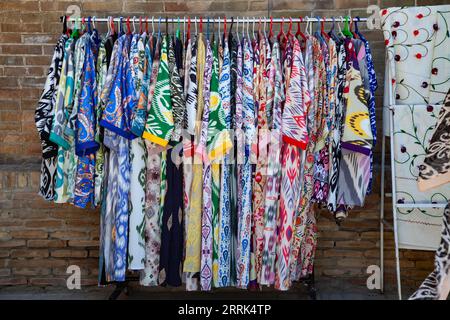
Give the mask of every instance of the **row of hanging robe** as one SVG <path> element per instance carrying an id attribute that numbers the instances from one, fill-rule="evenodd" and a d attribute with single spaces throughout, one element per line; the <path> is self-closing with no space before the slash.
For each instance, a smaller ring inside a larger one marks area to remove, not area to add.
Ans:
<path id="1" fill-rule="evenodd" d="M 303 32 L 299 28 L 296 34 L 282 31 L 276 36 L 259 30 L 252 36 L 224 28 L 224 33 L 187 34 L 185 42 L 179 35 L 141 31 L 136 33 L 111 30 L 103 37 L 89 23 L 84 31 L 63 32 L 57 43 L 43 92 L 36 110 L 36 124 L 41 139 L 43 152 L 40 193 L 44 199 L 58 203 L 71 203 L 80 208 L 100 207 L 100 243 L 99 284 L 125 280 L 127 270 L 139 271 L 141 286 L 165 285 L 178 286 L 185 282 L 187 290 L 209 290 L 220 287 L 250 288 L 265 285 L 285 291 L 295 282 L 312 274 L 317 240 L 316 212 L 318 206 L 328 208 L 340 223 L 350 208 L 363 205 L 365 196 L 370 190 L 372 171 L 372 152 L 376 136 L 374 94 L 377 84 L 368 42 L 358 30 L 329 31 Z"/>

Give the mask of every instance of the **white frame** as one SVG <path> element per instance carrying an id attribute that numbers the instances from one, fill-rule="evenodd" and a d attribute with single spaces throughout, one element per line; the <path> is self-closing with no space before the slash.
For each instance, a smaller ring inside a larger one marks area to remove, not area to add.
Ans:
<path id="1" fill-rule="evenodd" d="M 393 116 L 396 107 L 392 90 L 391 79 L 391 75 L 389 71 L 387 75 L 388 81 L 384 83 L 388 85 L 389 105 L 384 107 L 389 108 L 389 130 L 391 166 L 391 171 L 392 189 L 391 193 L 385 193 L 385 165 L 386 143 L 386 137 L 384 128 L 383 127 L 382 148 L 381 171 L 381 186 L 380 223 L 380 282 L 381 286 L 380 289 L 383 294 L 384 291 L 384 229 L 387 228 L 394 231 L 395 252 L 396 266 L 397 290 L 399 300 L 402 300 L 401 274 L 399 254 L 397 215 L 397 208 L 445 208 L 448 203 L 430 203 L 398 204 L 396 198 L 396 176 L 394 150 L 394 123 Z M 384 204 L 385 196 L 390 196 L 392 199 L 393 226 L 384 219 Z"/>

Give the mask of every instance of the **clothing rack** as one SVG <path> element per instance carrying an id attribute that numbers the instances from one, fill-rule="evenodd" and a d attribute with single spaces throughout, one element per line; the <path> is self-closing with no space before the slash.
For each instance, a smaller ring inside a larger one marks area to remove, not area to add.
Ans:
<path id="1" fill-rule="evenodd" d="M 186 17 L 150 17 L 103 17 L 99 18 L 94 16 L 90 17 L 85 17 L 61 16 L 60 21 L 64 23 L 71 22 L 85 23 L 86 22 L 90 23 L 105 22 L 110 23 L 117 22 L 121 24 L 126 23 L 129 29 L 131 23 L 147 24 L 152 22 L 152 29 L 156 22 L 159 29 L 160 23 L 184 23 L 189 23 L 200 24 L 200 33 L 202 24 L 217 23 L 220 29 L 220 23 L 226 23 L 247 24 L 247 29 L 251 22 L 254 30 L 255 24 L 264 23 L 264 27 L 268 22 L 271 26 L 274 23 L 280 24 L 283 29 L 283 24 L 287 24 L 291 28 L 293 23 L 307 23 L 307 28 L 312 22 L 321 23 L 328 22 L 332 23 L 339 22 L 345 22 L 347 24 L 351 22 L 364 22 L 368 20 L 367 18 L 344 16 L 330 18 L 324 17 L 301 17 L 295 18 L 287 17 L 278 18 L 266 17 L 226 17 L 222 18 Z M 127 275 L 124 282 L 113 282 L 115 288 L 108 299 L 113 300 L 117 299 L 122 293 L 129 294 L 129 282 L 139 281 L 139 277 L 135 274 Z M 316 300 L 317 296 L 316 292 L 314 271 L 307 277 L 299 280 L 296 284 L 302 284 L 306 287 L 308 295 L 312 300 Z"/>

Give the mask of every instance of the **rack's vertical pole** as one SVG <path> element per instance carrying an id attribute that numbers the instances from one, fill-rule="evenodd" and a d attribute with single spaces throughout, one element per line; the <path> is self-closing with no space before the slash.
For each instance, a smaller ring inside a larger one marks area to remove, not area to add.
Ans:
<path id="1" fill-rule="evenodd" d="M 379 223 L 380 231 L 380 289 L 381 293 L 384 293 L 384 212 L 385 190 L 385 168 L 386 138 L 384 134 L 384 127 L 383 130 L 382 141 L 381 164 L 381 177 L 380 182 L 381 186 L 380 195 L 381 200 L 380 207 L 380 219 Z"/>
<path id="2" fill-rule="evenodd" d="M 391 163 L 392 185 L 392 195 L 393 217 L 394 236 L 395 246 L 396 270 L 397 281 L 398 295 L 399 299 L 402 299 L 401 285 L 400 264 L 399 254 L 398 237 L 397 215 L 397 211 L 396 202 L 397 204 L 396 195 L 396 180 L 395 182 L 396 175 L 395 171 L 394 136 L 394 128 L 393 130 L 394 123 L 393 116 L 394 118 L 395 107 L 393 104 L 390 108 L 390 135 L 391 133 L 390 139 Z"/>

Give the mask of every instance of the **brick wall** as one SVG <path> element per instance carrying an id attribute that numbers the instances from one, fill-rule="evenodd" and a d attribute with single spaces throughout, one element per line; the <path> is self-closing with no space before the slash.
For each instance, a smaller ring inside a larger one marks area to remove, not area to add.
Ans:
<path id="1" fill-rule="evenodd" d="M 83 284 L 95 286 L 98 269 L 99 212 L 95 210 L 80 210 L 68 205 L 61 205 L 44 202 L 37 194 L 39 179 L 40 145 L 34 123 L 34 110 L 43 85 L 55 42 L 61 31 L 59 18 L 70 4 L 77 4 L 82 10 L 82 15 L 113 16 L 169 15 L 174 16 L 239 16 L 338 16 L 345 15 L 365 17 L 367 4 L 377 4 L 381 7 L 400 5 L 414 5 L 415 0 L 389 1 L 351 0 L 307 0 L 303 1 L 273 0 L 159 1 L 24 1 L 1 0 L 0 5 L 0 285 L 65 285 L 66 267 L 74 263 L 82 267 Z M 376 165 L 376 181 L 373 194 L 367 198 L 367 203 L 364 209 L 352 211 L 343 225 L 338 227 L 327 212 L 321 212 L 319 220 L 320 239 L 317 253 L 316 270 L 318 281 L 343 279 L 352 284 L 364 286 L 367 266 L 379 263 L 379 165 Z M 401 250 L 403 284 L 415 288 L 433 268 L 433 253 Z M 362 30 L 371 43 L 380 86 L 377 93 L 377 104 L 380 129 L 383 85 L 384 53 L 382 34 L 379 30 L 369 31 L 361 25 Z M 395 283 L 395 261 L 393 257 L 393 233 L 385 234 L 386 285 L 391 288 Z M 417 0 L 416 5 L 445 4 L 446 0 Z M 375 162 L 380 163 L 380 144 L 377 145 Z M 386 204 L 386 216 L 390 215 L 391 206 L 389 198 Z"/>

